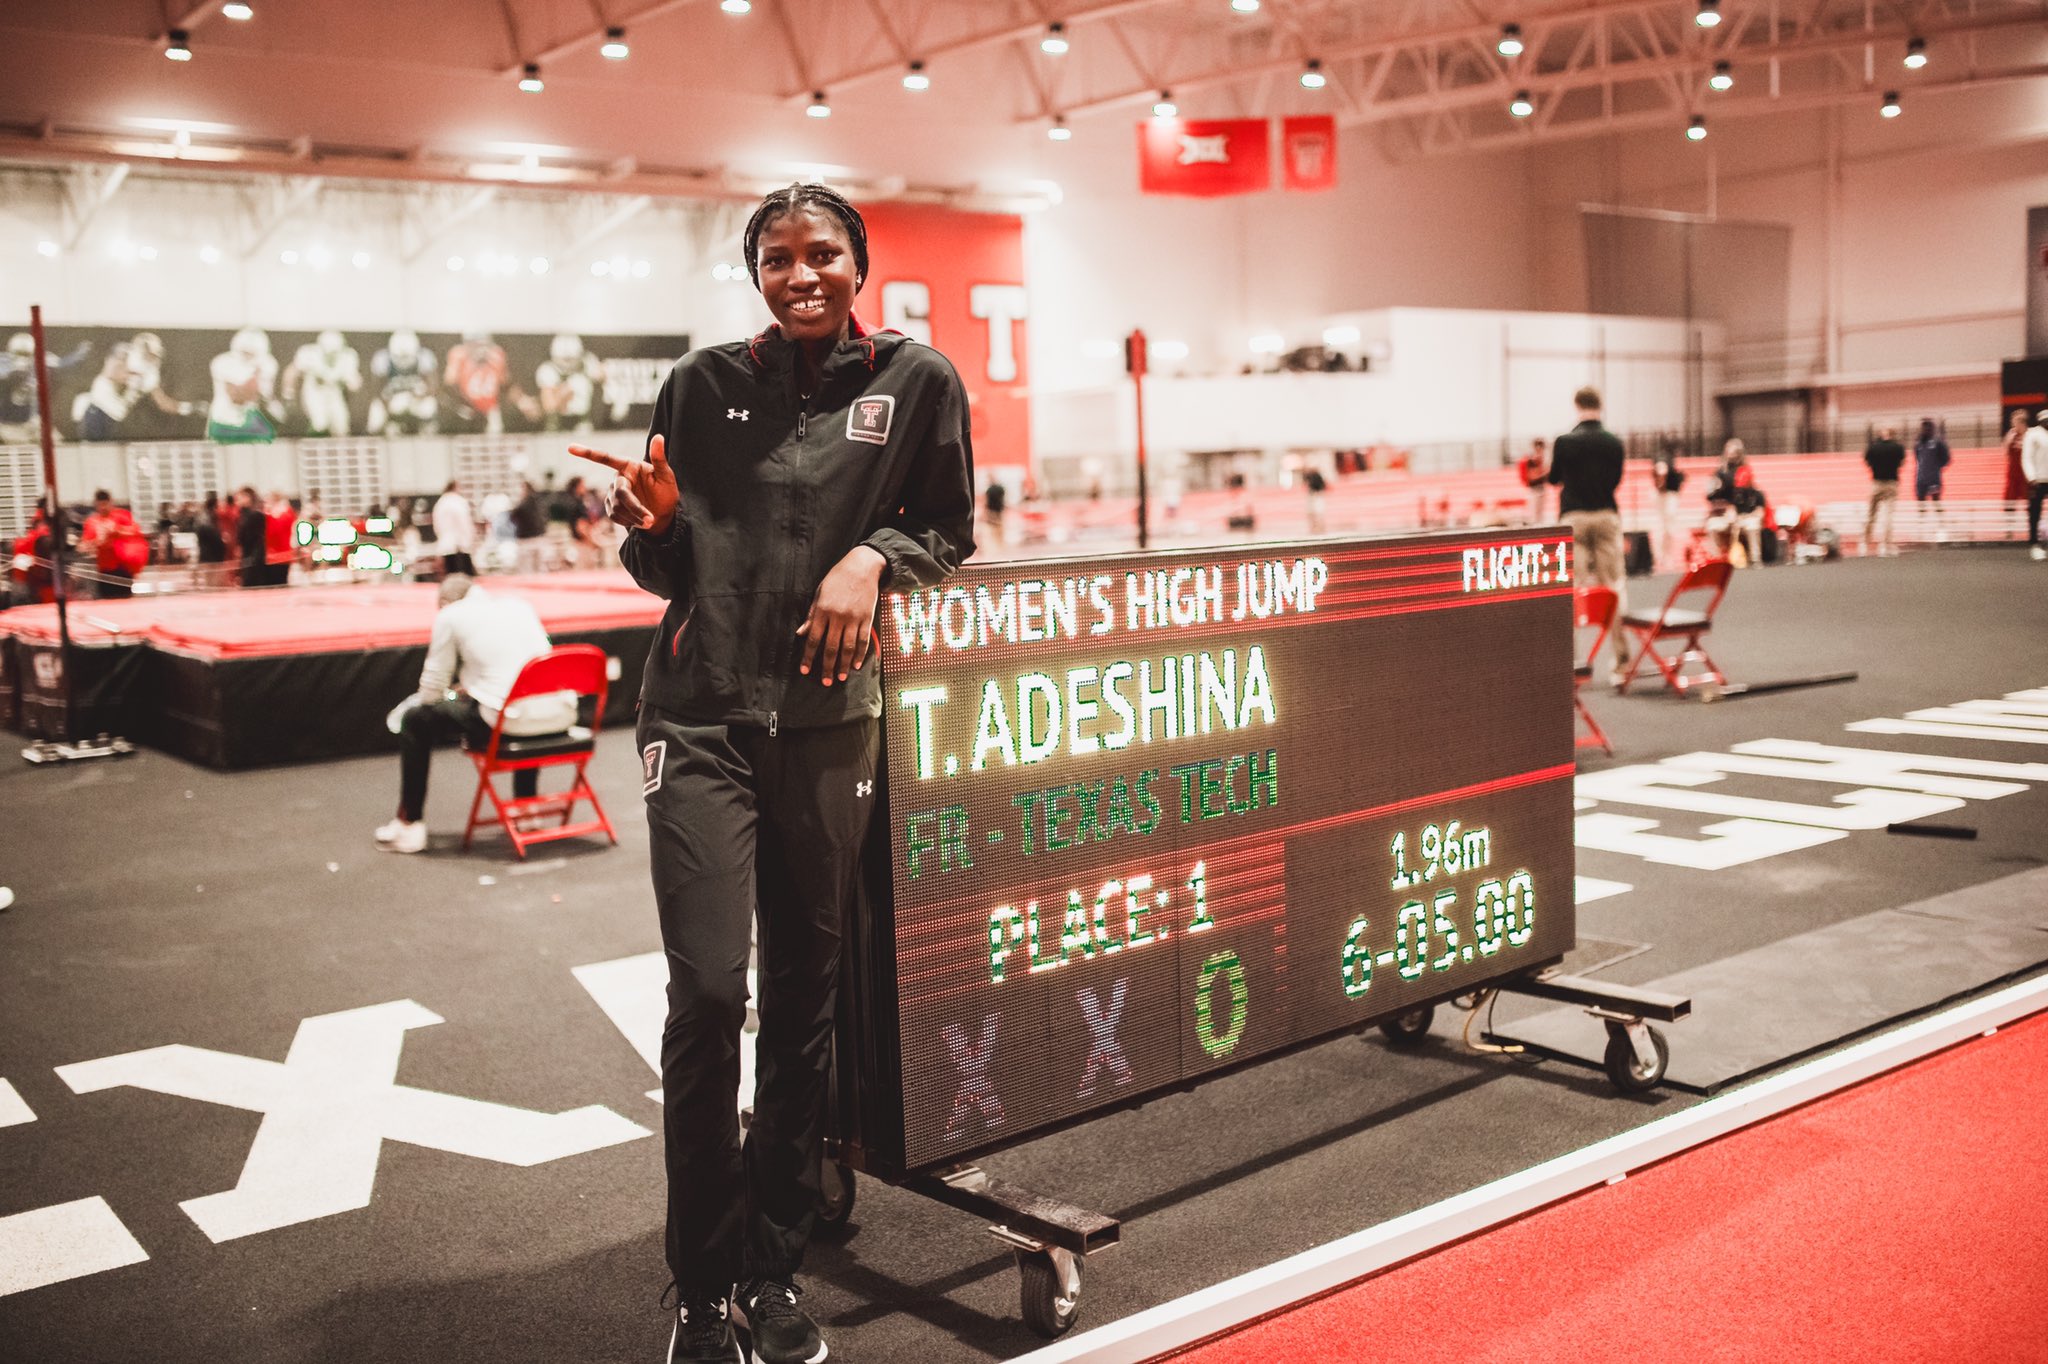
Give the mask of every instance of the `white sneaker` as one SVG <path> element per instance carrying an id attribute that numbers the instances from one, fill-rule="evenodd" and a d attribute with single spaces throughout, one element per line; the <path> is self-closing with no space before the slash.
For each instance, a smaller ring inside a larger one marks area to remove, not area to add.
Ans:
<path id="1" fill-rule="evenodd" d="M 2048 549 L 2036 543 L 2030 550 L 2030 558 L 2035 561 L 2048 560 Z"/>
<path id="2" fill-rule="evenodd" d="M 382 850 L 400 853 L 418 853 L 424 851 L 427 845 L 427 830 L 423 821 L 406 822 L 396 818 L 376 830 L 375 835 Z"/>

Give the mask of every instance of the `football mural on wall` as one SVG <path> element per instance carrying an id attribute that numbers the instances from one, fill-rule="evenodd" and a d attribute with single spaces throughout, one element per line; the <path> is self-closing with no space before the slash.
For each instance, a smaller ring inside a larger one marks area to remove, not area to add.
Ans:
<path id="1" fill-rule="evenodd" d="M 61 440 L 106 441 L 209 438 L 224 443 L 262 443 L 282 437 L 463 434 L 645 429 L 659 385 L 690 343 L 687 335 L 600 335 L 569 333 L 422 332 L 411 330 L 182 329 L 135 327 L 52 327 L 47 335 L 51 353 L 69 363 L 52 371 L 52 410 Z"/>

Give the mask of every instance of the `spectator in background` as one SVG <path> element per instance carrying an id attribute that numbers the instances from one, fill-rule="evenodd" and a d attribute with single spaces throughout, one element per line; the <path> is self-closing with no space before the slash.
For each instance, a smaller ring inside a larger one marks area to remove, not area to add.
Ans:
<path id="1" fill-rule="evenodd" d="M 1304 485 L 1307 491 L 1308 509 L 1308 532 L 1318 536 L 1324 532 L 1327 481 L 1319 469 L 1310 466 L 1304 473 Z"/>
<path id="2" fill-rule="evenodd" d="M 1737 567 L 1762 565 L 1762 529 L 1767 503 L 1762 491 L 1755 486 L 1753 470 L 1747 463 L 1744 443 L 1733 437 L 1724 444 L 1723 461 L 1707 494 L 1709 513 L 1706 525 L 1721 552 Z"/>
<path id="3" fill-rule="evenodd" d="M 1530 508 L 1530 524 L 1543 524 L 1547 521 L 1549 457 L 1546 440 L 1537 437 L 1533 442 L 1529 453 L 1516 463 L 1518 474 L 1528 493 Z"/>
<path id="4" fill-rule="evenodd" d="M 432 524 L 436 546 L 441 558 L 444 576 L 457 574 L 473 577 L 476 570 L 471 555 L 475 542 L 476 528 L 469 502 L 462 494 L 457 481 L 451 479 L 432 509 Z"/>
<path id="5" fill-rule="evenodd" d="M 2029 414 L 2025 408 L 2016 408 L 2010 415 L 2009 427 L 2002 443 L 2007 460 L 2005 481 L 2001 500 L 2016 504 L 2027 497 L 2028 480 L 2023 467 L 2023 449 L 2025 438 L 2029 430 Z"/>
<path id="6" fill-rule="evenodd" d="M 984 517 L 983 523 L 987 531 L 987 542 L 995 546 L 1001 546 L 1007 543 L 1005 524 L 1005 514 L 1007 502 L 1007 488 L 1000 478 L 991 478 L 983 494 Z"/>
<path id="7" fill-rule="evenodd" d="M 235 494 L 221 496 L 208 492 L 208 504 L 224 548 L 226 566 L 221 571 L 220 585 L 233 587 L 240 579 L 240 544 L 239 539 L 240 509 Z"/>
<path id="8" fill-rule="evenodd" d="M 1914 450 L 1916 467 L 1915 500 L 1937 504 L 1941 503 L 1945 469 L 1952 460 L 1949 446 L 1931 417 L 1922 421 Z"/>
<path id="9" fill-rule="evenodd" d="M 2027 500 L 2028 537 L 2031 558 L 2037 562 L 2048 558 L 2048 548 L 2044 548 L 2040 539 L 2040 524 L 2044 498 L 2048 498 L 2048 407 L 2043 407 L 2038 414 L 2037 423 L 2026 432 L 2022 447 L 2022 470 L 2028 485 Z"/>
<path id="10" fill-rule="evenodd" d="M 1546 482 L 1560 487 L 1559 516 L 1574 531 L 1573 576 L 1580 585 L 1590 581 L 1616 591 L 1618 611 L 1626 609 L 1623 539 L 1616 493 L 1623 472 L 1624 450 L 1620 440 L 1602 425 L 1602 398 L 1596 388 L 1585 386 L 1573 396 L 1579 421 L 1572 431 L 1556 439 Z M 1610 631 L 1614 653 L 1614 680 L 1618 681 L 1629 660 L 1626 631 Z"/>
<path id="11" fill-rule="evenodd" d="M 545 476 L 546 485 L 542 494 L 546 515 L 546 538 L 551 566 L 564 568 L 577 566 L 580 553 L 575 532 L 576 523 L 584 516 L 583 480 L 580 476 L 574 477 L 560 490 L 552 488 L 553 472 L 549 471 Z"/>
<path id="12" fill-rule="evenodd" d="M 95 491 L 94 508 L 81 529 L 79 551 L 93 556 L 96 574 L 94 595 L 101 598 L 125 598 L 132 595 L 134 578 L 149 562 L 148 539 L 128 508 L 115 505 L 108 490 Z"/>
<path id="13" fill-rule="evenodd" d="M 42 506 L 37 505 L 25 533 L 13 542 L 10 565 L 13 605 L 48 603 L 54 600 L 54 542 L 49 520 Z"/>
<path id="14" fill-rule="evenodd" d="M 294 532 L 297 515 L 295 509 L 284 492 L 273 490 L 264 506 L 265 526 L 265 581 L 267 585 L 282 586 L 289 584 L 291 567 L 297 553 Z"/>
<path id="15" fill-rule="evenodd" d="M 1656 562 L 1661 566 L 1678 564 L 1683 554 L 1679 545 L 1680 493 L 1686 475 L 1678 468 L 1675 444 L 1668 441 L 1652 462 L 1651 477 L 1657 505 L 1659 528 L 1659 542 L 1656 553 Z"/>
<path id="16" fill-rule="evenodd" d="M 1891 557 L 1897 554 L 1894 538 L 1894 516 L 1898 495 L 1900 471 L 1907 453 L 1896 437 L 1896 429 L 1888 424 L 1878 428 L 1876 436 L 1867 447 L 1863 457 L 1873 480 L 1869 500 L 1863 539 L 1863 555 L 1878 554 Z"/>
<path id="17" fill-rule="evenodd" d="M 514 535 L 517 572 L 538 573 L 545 569 L 548 505 L 540 492 L 529 480 L 521 480 L 521 497 L 511 508 L 510 517 Z"/>
<path id="18" fill-rule="evenodd" d="M 401 794 L 396 816 L 374 832 L 377 843 L 387 851 L 418 854 L 428 845 L 423 816 L 432 752 L 436 745 L 465 740 L 478 749 L 487 745 L 514 682 L 527 663 L 550 650 L 550 641 L 533 607 L 518 597 L 485 592 L 467 575 L 451 574 L 443 578 L 427 656 L 417 691 L 392 712 L 389 723 L 401 740 Z M 574 693 L 554 693 L 521 699 L 504 717 L 505 733 L 526 736 L 564 732 L 578 720 Z M 514 800 L 532 798 L 538 791 L 538 769 L 528 768 L 514 772 Z"/>
<path id="19" fill-rule="evenodd" d="M 240 585 L 245 588 L 268 586 L 266 535 L 266 519 L 253 487 L 245 486 L 236 493 L 236 544 L 239 556 Z"/>
<path id="20" fill-rule="evenodd" d="M 196 540 L 196 561 L 201 567 L 203 584 L 211 584 L 218 570 L 214 566 L 224 564 L 228 557 L 227 544 L 221 529 L 219 511 L 221 500 L 216 493 L 208 491 L 203 502 L 192 510 L 191 528 Z"/>

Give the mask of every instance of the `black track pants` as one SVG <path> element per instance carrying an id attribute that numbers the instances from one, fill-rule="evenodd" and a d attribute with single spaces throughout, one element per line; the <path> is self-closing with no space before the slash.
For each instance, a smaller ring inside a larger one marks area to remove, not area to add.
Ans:
<path id="1" fill-rule="evenodd" d="M 662 1043 L 669 1266 L 684 1296 L 722 1294 L 740 1277 L 794 1275 L 815 1224 L 843 920 L 854 903 L 860 856 L 875 798 L 880 726 L 875 721 L 770 734 L 753 727 L 691 724 L 643 707 L 638 726 L 650 836 L 652 877 L 669 971 L 668 1008 Z M 742 1151 L 737 1109 L 751 924 L 759 922 L 759 1026 L 753 1119 Z"/>

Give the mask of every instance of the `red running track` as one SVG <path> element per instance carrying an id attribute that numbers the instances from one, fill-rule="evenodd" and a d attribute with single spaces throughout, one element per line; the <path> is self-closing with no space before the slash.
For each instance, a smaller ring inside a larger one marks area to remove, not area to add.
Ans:
<path id="1" fill-rule="evenodd" d="M 2048 1015 L 2040 1015 L 1745 1130 L 1176 1356 L 1177 1364 L 1263 1364 L 1272 1360 L 1613 1364 L 2040 1364 L 2048 1359 Z"/>

